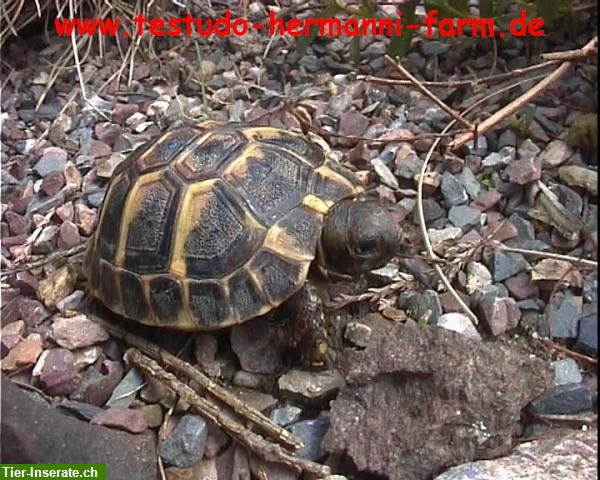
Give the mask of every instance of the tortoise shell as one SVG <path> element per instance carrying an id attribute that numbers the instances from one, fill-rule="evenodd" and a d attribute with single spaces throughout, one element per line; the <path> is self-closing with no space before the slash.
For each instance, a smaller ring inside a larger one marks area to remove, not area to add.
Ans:
<path id="1" fill-rule="evenodd" d="M 327 156 L 327 146 L 322 140 L 274 128 L 208 122 L 169 130 L 134 152 L 115 171 L 109 183 L 97 226 L 86 252 L 85 267 L 90 293 L 114 312 L 145 324 L 184 330 L 207 330 L 228 327 L 264 314 L 280 305 L 303 286 L 311 263 L 315 257 L 324 217 L 335 202 L 363 191 L 354 175 Z"/>

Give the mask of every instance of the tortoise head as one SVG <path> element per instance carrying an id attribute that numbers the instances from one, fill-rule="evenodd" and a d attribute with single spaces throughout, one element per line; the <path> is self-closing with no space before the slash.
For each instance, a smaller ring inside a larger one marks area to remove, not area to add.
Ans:
<path id="1" fill-rule="evenodd" d="M 333 207 L 326 216 L 321 237 L 320 252 L 320 262 L 327 271 L 342 275 L 357 275 L 381 267 L 387 263 L 397 251 L 400 237 L 399 227 L 389 211 L 379 201 L 347 199 L 340 202 Z"/>

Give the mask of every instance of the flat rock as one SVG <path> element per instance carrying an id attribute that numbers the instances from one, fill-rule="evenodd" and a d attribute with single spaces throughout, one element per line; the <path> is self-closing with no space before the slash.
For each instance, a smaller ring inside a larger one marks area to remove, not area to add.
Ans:
<path id="1" fill-rule="evenodd" d="M 125 409 L 109 408 L 96 415 L 90 422 L 93 425 L 101 425 L 133 433 L 141 433 L 146 430 L 147 426 L 144 416 L 139 410 Z"/>
<path id="2" fill-rule="evenodd" d="M 60 409 L 65 412 L 67 412 L 78 418 L 84 420 L 89 421 L 102 411 L 103 409 L 94 405 L 89 404 L 84 402 L 80 402 L 66 399 L 63 399 L 60 403 L 56 404 L 56 408 Z"/>
<path id="3" fill-rule="evenodd" d="M 75 271 L 68 266 L 64 266 L 49 274 L 47 278 L 43 279 L 39 282 L 39 287 L 37 293 L 39 298 L 44 304 L 46 308 L 55 309 L 57 303 L 71 293 L 74 288 L 77 276 Z"/>
<path id="4" fill-rule="evenodd" d="M 345 135 L 360 136 L 365 132 L 370 122 L 369 118 L 359 112 L 353 111 L 348 111 L 341 114 L 339 122 L 338 132 Z"/>
<path id="5" fill-rule="evenodd" d="M 292 400 L 314 405 L 323 404 L 333 398 L 334 398 L 339 389 L 344 385 L 344 379 L 338 371 L 332 370 L 320 372 L 313 372 L 298 370 L 292 370 L 278 378 L 278 388 L 282 395 Z"/>
<path id="6" fill-rule="evenodd" d="M 98 426 L 94 426 L 65 414 L 14 386 L 6 377 L 2 376 L 2 416 L 1 420 L 2 438 L 2 461 L 8 463 L 45 463 L 49 464 L 64 463 L 102 463 L 107 465 L 107 472 L 118 472 L 118 478 L 129 479 L 152 479 L 157 478 L 155 434 L 151 433 L 135 435 Z"/>
<path id="7" fill-rule="evenodd" d="M 52 325 L 52 331 L 53 339 L 60 345 L 66 348 L 71 349 L 85 347 L 99 343 L 108 340 L 109 336 L 105 329 L 82 314 L 71 317 L 56 317 Z"/>
<path id="8" fill-rule="evenodd" d="M 159 450 L 161 458 L 167 463 L 176 467 L 183 468 L 191 467 L 203 458 L 208 432 L 208 428 L 207 424 L 203 418 L 197 415 L 183 415 L 169 436 L 159 444 Z"/>
<path id="9" fill-rule="evenodd" d="M 323 441 L 323 449 L 332 454 L 347 455 L 358 471 L 393 479 L 418 480 L 431 477 L 443 468 L 484 457 L 502 445 L 510 445 L 522 408 L 552 383 L 552 375 L 545 362 L 518 351 L 509 345 L 479 342 L 440 328 L 429 328 L 408 324 L 391 325 L 378 315 L 370 315 L 368 324 L 374 327 L 374 339 L 364 350 L 344 349 L 338 363 L 348 383 L 333 402 L 330 414 L 331 425 Z M 391 455 L 390 445 L 394 446 L 393 452 L 411 452 L 410 455 Z"/>
<path id="10" fill-rule="evenodd" d="M 454 467 L 435 477 L 435 480 L 465 480 L 469 479 L 486 480 L 508 479 L 533 480 L 565 479 L 592 480 L 597 479 L 597 435 L 594 430 L 586 431 L 579 431 L 565 430 L 558 436 L 555 432 L 547 438 L 521 444 L 508 456 L 491 460 L 478 461 Z"/>

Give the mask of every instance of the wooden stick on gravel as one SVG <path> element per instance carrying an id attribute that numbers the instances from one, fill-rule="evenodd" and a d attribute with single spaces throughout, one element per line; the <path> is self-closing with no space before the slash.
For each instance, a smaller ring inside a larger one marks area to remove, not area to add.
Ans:
<path id="1" fill-rule="evenodd" d="M 165 370 L 155 361 L 144 355 L 138 350 L 132 348 L 126 352 L 126 358 L 134 365 L 147 374 L 163 383 L 174 391 L 189 404 L 191 408 L 225 431 L 233 438 L 253 453 L 268 461 L 285 465 L 297 471 L 303 471 L 314 475 L 318 478 L 323 478 L 330 474 L 330 467 L 321 464 L 293 456 L 279 445 L 270 442 L 230 417 L 211 401 L 200 396 L 190 387 Z"/>
<path id="2" fill-rule="evenodd" d="M 559 66 L 556 70 L 538 84 L 479 124 L 477 132 L 478 135 L 483 134 L 522 108 L 536 97 L 542 93 L 553 84 L 565 76 L 570 70 L 574 63 L 569 60 Z M 469 132 L 459 136 L 449 147 L 452 150 L 456 150 L 474 138 L 474 132 Z M 593 39 L 580 49 L 581 53 L 596 49 L 597 41 L 597 35 Z"/>
<path id="3" fill-rule="evenodd" d="M 576 265 L 584 266 L 594 268 L 598 268 L 598 263 L 595 261 L 576 257 L 567 255 L 558 254 L 550 252 L 545 252 L 509 247 L 501 244 L 496 247 L 508 252 L 517 253 L 527 256 L 542 258 L 548 258 L 570 262 Z"/>
<path id="4" fill-rule="evenodd" d="M 464 126 L 469 129 L 474 130 L 474 125 L 463 117 L 457 112 L 450 107 L 441 100 L 426 87 L 422 83 L 400 64 L 393 60 L 390 56 L 386 55 L 384 58 L 409 80 L 410 80 L 419 91 L 435 103 L 453 118 Z"/>
<path id="5" fill-rule="evenodd" d="M 110 334 L 141 350 L 147 355 L 169 367 L 186 375 L 191 379 L 196 381 L 206 392 L 230 407 L 236 414 L 254 424 L 280 444 L 293 450 L 301 448 L 302 444 L 288 431 L 273 422 L 256 409 L 246 404 L 236 397 L 225 388 L 215 382 L 188 363 L 180 359 L 150 342 L 94 315 L 87 313 L 88 317 L 104 327 Z"/>

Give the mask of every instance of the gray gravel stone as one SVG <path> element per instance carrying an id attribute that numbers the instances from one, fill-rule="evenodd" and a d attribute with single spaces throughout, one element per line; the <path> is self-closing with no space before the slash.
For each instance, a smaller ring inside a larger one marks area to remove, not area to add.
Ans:
<path id="1" fill-rule="evenodd" d="M 314 405 L 323 404 L 333 398 L 340 388 L 344 386 L 344 379 L 338 371 L 334 370 L 330 370 L 319 372 L 314 372 L 299 370 L 291 370 L 279 378 L 277 384 L 282 395 L 291 400 Z"/>
<path id="2" fill-rule="evenodd" d="M 575 345 L 575 349 L 588 355 L 597 357 L 598 329 L 598 320 L 597 313 L 584 317 L 580 319 L 576 344 Z"/>
<path id="3" fill-rule="evenodd" d="M 449 221 L 456 227 L 460 227 L 464 233 L 480 225 L 481 217 L 481 211 L 471 207 L 461 205 L 459 206 L 455 206 L 450 209 L 448 215 Z"/>
<path id="4" fill-rule="evenodd" d="M 43 177 L 49 173 L 55 171 L 63 171 L 65 167 L 68 156 L 66 151 L 58 147 L 49 147 L 44 150 L 42 157 L 38 161 L 33 168 L 34 172 L 40 176 Z"/>
<path id="5" fill-rule="evenodd" d="M 286 406 L 279 408 L 273 410 L 269 416 L 270 420 L 278 425 L 282 426 L 286 426 L 291 424 L 295 422 L 299 419 L 302 412 L 302 409 L 292 405 L 286 405 Z"/>
<path id="6" fill-rule="evenodd" d="M 464 188 L 456 177 L 448 172 L 444 172 L 442 176 L 441 191 L 447 207 L 451 207 L 464 204 L 468 199 L 467 193 Z"/>
<path id="7" fill-rule="evenodd" d="M 107 407 L 127 409 L 133 402 L 139 389 L 145 382 L 143 374 L 136 368 L 131 368 L 114 390 L 106 404 Z"/>
<path id="8" fill-rule="evenodd" d="M 554 380 L 554 385 L 557 386 L 575 383 L 582 383 L 582 376 L 576 361 L 570 358 L 563 359 L 552 362 L 552 367 L 553 365 L 555 375 Z"/>
<path id="9" fill-rule="evenodd" d="M 322 412 L 317 418 L 309 420 L 305 420 L 291 424 L 288 428 L 305 446 L 295 454 L 299 457 L 314 461 L 320 459 L 324 454 L 321 443 L 329 427 L 329 417 L 327 412 Z"/>
<path id="10" fill-rule="evenodd" d="M 203 456 L 208 433 L 208 426 L 204 419 L 198 415 L 183 415 L 169 437 L 159 444 L 159 452 L 162 459 L 169 464 L 179 468 L 187 468 L 192 466 L 199 462 Z"/>
<path id="11" fill-rule="evenodd" d="M 481 191 L 481 185 L 473 173 L 470 168 L 464 167 L 458 177 L 459 181 L 471 199 L 474 200 L 480 195 Z"/>
<path id="12" fill-rule="evenodd" d="M 529 265 L 525 258 L 520 254 L 505 252 L 501 249 L 496 249 L 494 252 L 494 282 L 500 282 L 525 270 Z"/>
<path id="13" fill-rule="evenodd" d="M 535 240 L 535 234 L 533 226 L 530 221 L 525 219 L 520 215 L 514 212 L 509 218 L 510 223 L 514 225 L 518 232 L 517 237 L 513 241 L 520 241 Z"/>
<path id="14" fill-rule="evenodd" d="M 585 411 L 591 411 L 593 407 L 593 393 L 588 387 L 581 383 L 572 383 L 554 387 L 544 392 L 530 403 L 529 407 L 534 413 L 543 414 L 573 414 Z"/>
<path id="15" fill-rule="evenodd" d="M 354 345 L 362 348 L 366 347 L 369 341 L 372 331 L 371 327 L 362 323 L 358 322 L 349 322 L 346 326 L 344 333 L 344 338 Z"/>
<path id="16" fill-rule="evenodd" d="M 408 309 L 412 318 L 418 322 L 425 322 L 429 324 L 436 324 L 443 313 L 441 302 L 439 296 L 435 290 L 425 290 L 423 293 L 412 296 L 408 303 Z"/>
<path id="17" fill-rule="evenodd" d="M 547 320 L 550 330 L 551 336 L 555 338 L 576 338 L 578 333 L 578 325 L 582 311 L 582 298 L 574 296 L 571 292 L 559 292 L 553 297 L 547 310 Z"/>

